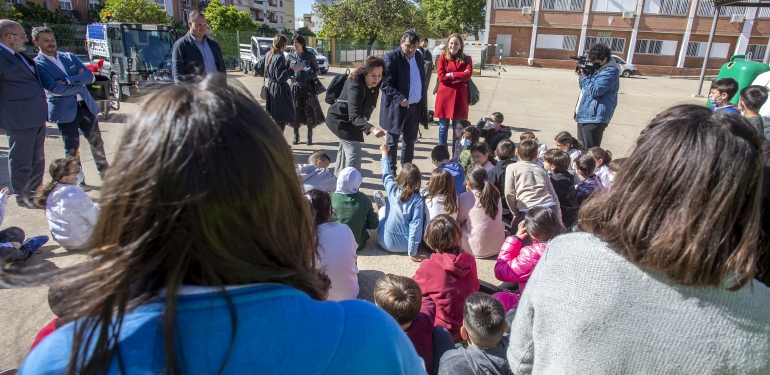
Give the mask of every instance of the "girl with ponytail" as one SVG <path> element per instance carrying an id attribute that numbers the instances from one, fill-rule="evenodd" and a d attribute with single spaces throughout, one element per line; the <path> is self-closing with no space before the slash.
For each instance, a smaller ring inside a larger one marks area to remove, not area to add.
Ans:
<path id="1" fill-rule="evenodd" d="M 462 229 L 462 247 L 474 256 L 483 258 L 497 255 L 505 239 L 505 231 L 502 219 L 501 195 L 498 189 L 488 181 L 488 173 L 484 167 L 474 164 L 469 167 L 466 173 L 466 185 L 467 191 L 458 197 L 458 221 Z"/>

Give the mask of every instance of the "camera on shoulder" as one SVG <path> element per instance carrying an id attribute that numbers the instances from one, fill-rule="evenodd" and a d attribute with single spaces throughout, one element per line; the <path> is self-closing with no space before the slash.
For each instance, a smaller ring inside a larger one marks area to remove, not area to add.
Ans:
<path id="1" fill-rule="evenodd" d="M 589 77 L 593 75 L 599 67 L 591 61 L 588 61 L 586 56 L 570 56 L 569 55 L 570 59 L 577 60 L 576 64 L 575 73 L 581 73 L 586 76 Z"/>

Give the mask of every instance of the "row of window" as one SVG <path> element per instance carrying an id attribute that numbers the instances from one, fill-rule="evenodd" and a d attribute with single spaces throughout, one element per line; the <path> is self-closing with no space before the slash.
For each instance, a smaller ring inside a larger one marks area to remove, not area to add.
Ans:
<path id="1" fill-rule="evenodd" d="M 688 15 L 690 0 L 647 0 L 644 4 L 643 14 Z M 609 12 L 618 13 L 624 11 L 635 11 L 635 0 L 597 0 L 592 2 L 591 8 L 592 12 Z M 542 0 L 542 10 L 583 11 L 583 0 Z M 524 7 L 533 7 L 534 0 L 494 0 L 494 8 L 501 9 L 520 9 Z M 713 2 L 700 0 L 697 11 L 697 16 L 713 16 L 715 9 Z M 745 7 L 728 6 L 720 8 L 720 16 L 728 16 L 734 14 L 746 14 Z M 756 18 L 770 18 L 770 8 L 760 8 Z"/>
<path id="2" fill-rule="evenodd" d="M 670 40 L 637 39 L 635 53 L 669 56 L 676 56 L 678 41 Z M 577 36 L 571 35 L 552 35 L 542 34 L 537 36 L 536 48 L 541 49 L 566 50 L 575 51 L 577 47 Z M 626 38 L 596 37 L 586 37 L 585 50 L 589 49 L 596 43 L 602 43 L 609 46 L 612 52 L 625 53 Z M 689 42 L 686 51 L 686 57 L 704 57 L 708 42 Z M 749 44 L 746 53 L 748 59 L 762 61 L 765 56 L 767 45 Z M 712 43 L 711 58 L 728 58 L 730 43 Z"/>

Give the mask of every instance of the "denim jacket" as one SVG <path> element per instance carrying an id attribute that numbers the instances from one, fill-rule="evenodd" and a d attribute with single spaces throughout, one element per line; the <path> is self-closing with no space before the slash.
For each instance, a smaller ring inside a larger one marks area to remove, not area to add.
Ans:
<path id="1" fill-rule="evenodd" d="M 617 105 L 619 86 L 619 72 L 618 65 L 611 59 L 607 64 L 603 65 L 597 72 L 590 77 L 582 76 L 579 79 L 581 94 L 578 107 L 574 117 L 577 123 L 609 123 L 613 115 Z"/>
<path id="2" fill-rule="evenodd" d="M 387 193 L 387 200 L 385 216 L 378 224 L 378 243 L 386 250 L 390 252 L 406 252 L 411 256 L 415 256 L 422 238 L 423 224 L 424 199 L 419 193 L 415 193 L 407 202 L 401 202 L 399 197 L 403 189 L 399 188 L 391 172 L 388 157 L 382 157 L 381 164 L 383 176 L 383 183 Z"/>

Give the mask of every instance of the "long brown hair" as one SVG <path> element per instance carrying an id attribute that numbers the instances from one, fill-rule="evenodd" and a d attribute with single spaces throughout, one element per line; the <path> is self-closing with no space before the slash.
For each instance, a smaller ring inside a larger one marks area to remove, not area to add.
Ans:
<path id="1" fill-rule="evenodd" d="M 501 195 L 498 189 L 493 184 L 488 181 L 488 172 L 484 167 L 474 163 L 473 165 L 469 166 L 466 172 L 466 180 L 470 185 L 472 189 L 478 191 L 479 202 L 484 209 L 485 213 L 494 220 L 498 213 L 499 208 L 498 206 L 501 202 Z"/>
<path id="2" fill-rule="evenodd" d="M 368 56 L 365 60 L 361 62 L 359 66 L 354 71 L 349 74 L 348 80 L 352 82 L 357 79 L 362 79 L 370 72 L 377 67 L 381 67 L 384 73 L 385 68 L 385 64 L 383 59 L 378 57 L 372 56 Z"/>
<path id="3" fill-rule="evenodd" d="M 273 43 L 270 50 L 267 61 L 265 64 L 265 66 L 269 65 L 274 55 L 281 53 L 281 49 L 287 45 L 287 38 L 282 34 L 278 34 L 273 38 Z"/>
<path id="4" fill-rule="evenodd" d="M 177 301 L 182 284 L 218 286 L 228 303 L 232 320 L 232 338 L 236 336 L 238 316 L 224 286 L 257 283 L 278 283 L 291 286 L 320 301 L 322 297 L 313 263 L 316 253 L 316 229 L 294 168 L 294 158 L 279 129 L 248 91 L 234 82 L 225 82 L 224 75 L 210 75 L 201 82 L 169 85 L 148 94 L 136 114 L 130 117 L 111 169 L 106 174 L 102 191 L 101 211 L 90 242 L 92 260 L 64 271 L 77 298 L 62 302 L 66 320 L 82 319 L 75 329 L 68 374 L 89 374 L 106 373 L 118 354 L 118 334 L 126 314 L 164 292 L 162 320 L 165 373 L 181 374 L 176 339 Z M 221 365 L 220 372 L 226 367 L 226 358 Z"/>
<path id="5" fill-rule="evenodd" d="M 421 182 L 421 173 L 417 166 L 411 163 L 405 163 L 395 180 L 396 184 L 403 190 L 399 197 L 399 201 L 405 202 L 409 201 L 413 195 L 419 193 Z"/>
<path id="6" fill-rule="evenodd" d="M 61 179 L 69 174 L 69 167 L 73 164 L 77 164 L 77 160 L 72 157 L 67 157 L 54 160 L 49 167 L 49 174 L 52 179 L 49 183 L 43 186 L 41 190 L 39 188 L 32 200 L 33 205 L 38 208 L 45 208 L 49 196 Z"/>
<path id="7" fill-rule="evenodd" d="M 457 33 L 452 33 L 446 40 L 442 53 L 445 58 L 450 61 L 454 61 L 457 63 L 465 61 L 464 48 L 464 44 L 463 39 L 461 34 Z M 449 49 L 449 44 L 452 38 L 457 38 L 460 44 L 460 48 L 456 54 L 452 55 Z"/>
<path id="8" fill-rule="evenodd" d="M 678 284 L 692 286 L 718 286 L 731 276 L 730 290 L 738 290 L 755 276 L 759 250 L 761 195 L 763 169 L 759 135 L 742 116 L 720 112 L 696 105 L 679 105 L 666 110 L 653 119 L 646 133 L 639 140 L 631 155 L 624 163 L 623 172 L 617 175 L 610 191 L 585 202 L 579 213 L 580 226 L 584 230 L 595 235 L 640 268 L 662 275 Z"/>
<path id="9" fill-rule="evenodd" d="M 441 214 L 434 217 L 427 225 L 424 237 L 425 242 L 430 248 L 438 253 L 456 253 L 460 247 L 462 242 L 462 231 L 458 222 L 450 216 L 445 214 Z"/>
<path id="10" fill-rule="evenodd" d="M 456 190 L 453 177 L 449 172 L 443 169 L 437 168 L 432 172 L 429 182 L 427 184 L 426 191 L 424 197 L 426 201 L 434 198 L 438 196 L 443 195 L 444 200 L 443 205 L 444 205 L 445 213 L 450 215 L 454 213 L 458 212 Z"/>

